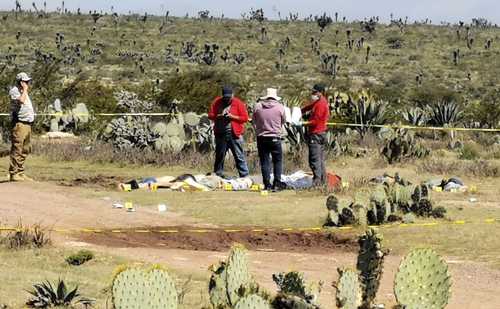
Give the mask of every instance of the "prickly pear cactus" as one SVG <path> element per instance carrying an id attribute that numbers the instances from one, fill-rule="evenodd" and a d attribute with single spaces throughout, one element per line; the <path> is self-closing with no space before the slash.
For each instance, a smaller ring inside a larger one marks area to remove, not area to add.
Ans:
<path id="1" fill-rule="evenodd" d="M 361 285 L 359 281 L 358 272 L 352 269 L 338 269 L 339 277 L 336 287 L 336 300 L 338 308 L 349 309 L 357 309 L 361 304 L 362 298 L 362 294 Z"/>
<path id="2" fill-rule="evenodd" d="M 163 122 L 158 122 L 153 126 L 152 131 L 162 137 L 166 135 L 167 129 L 167 124 Z"/>
<path id="3" fill-rule="evenodd" d="M 379 224 L 386 222 L 391 212 L 390 206 L 388 202 L 387 195 L 384 186 L 381 185 L 376 187 L 375 191 L 372 194 L 370 198 L 370 202 L 372 205 L 372 209 L 376 209 L 376 223 Z"/>
<path id="4" fill-rule="evenodd" d="M 443 309 L 447 304 L 451 294 L 451 278 L 449 273 L 447 264 L 431 249 L 416 249 L 409 253 L 402 261 L 396 274 L 394 287 L 396 298 L 399 304 L 405 308 L 410 309 L 418 309 L 422 308 L 431 309 Z"/>
<path id="5" fill-rule="evenodd" d="M 176 309 L 178 305 L 178 296 L 173 279 L 171 278 L 166 270 L 155 268 L 151 270 L 146 270 L 135 267 L 131 267 L 119 272 L 114 278 L 112 286 L 112 299 L 114 308 L 119 309 L 168 308 Z"/>
<path id="6" fill-rule="evenodd" d="M 382 250 L 382 236 L 373 229 L 368 229 L 365 234 L 358 239 L 359 246 L 359 250 L 357 264 L 357 268 L 360 273 L 360 278 L 362 285 L 363 295 L 362 300 L 363 308 L 370 308 L 378 290 L 383 269 L 384 254 Z"/>
<path id="7" fill-rule="evenodd" d="M 413 186 L 404 186 L 396 183 L 389 189 L 389 197 L 392 210 L 390 211 L 395 212 L 399 210 L 405 213 L 410 212 L 410 208 L 412 204 L 412 195 L 414 190 Z"/>
<path id="8" fill-rule="evenodd" d="M 200 123 L 200 116 L 193 112 L 189 112 L 183 115 L 185 116 L 183 117 L 184 121 L 188 126 L 195 127 L 199 125 Z"/>
<path id="9" fill-rule="evenodd" d="M 257 295 L 253 294 L 240 299 L 234 308 L 237 309 L 270 309 L 270 306 L 268 302 L 261 297 Z"/>
<path id="10" fill-rule="evenodd" d="M 412 199 L 414 203 L 416 203 L 423 199 L 428 199 L 430 198 L 430 194 L 429 190 L 426 185 L 422 184 L 423 185 L 416 186 L 412 195 Z"/>
<path id="11" fill-rule="evenodd" d="M 209 286 L 209 291 L 210 301 L 214 309 L 215 308 L 224 308 L 229 307 L 229 301 L 227 292 L 226 269 L 226 264 L 223 262 L 216 266 L 212 266 L 212 275 L 210 279 Z"/>
<path id="12" fill-rule="evenodd" d="M 238 302 L 240 298 L 240 290 L 243 289 L 248 288 L 253 282 L 251 275 L 248 268 L 248 259 L 246 249 L 241 245 L 234 245 L 231 249 L 231 251 L 227 261 L 226 273 L 227 287 L 227 292 L 230 304 L 234 306 Z"/>
<path id="13" fill-rule="evenodd" d="M 342 225 L 351 225 L 356 223 L 357 221 L 357 217 L 356 219 L 355 214 L 352 208 L 348 207 L 344 207 L 340 213 L 339 216 Z"/>
<path id="14" fill-rule="evenodd" d="M 339 213 L 335 211 L 331 210 L 328 213 L 328 215 L 327 220 L 325 225 L 328 226 L 340 226 L 340 222 Z"/>
<path id="15" fill-rule="evenodd" d="M 332 195 L 329 195 L 326 202 L 326 206 L 328 210 L 339 212 L 339 202 L 336 196 Z"/>
<path id="16" fill-rule="evenodd" d="M 354 204 L 352 207 L 356 220 L 356 224 L 360 226 L 367 226 L 368 224 L 368 220 L 367 215 L 368 217 L 368 211 L 366 207 L 360 204 Z"/>

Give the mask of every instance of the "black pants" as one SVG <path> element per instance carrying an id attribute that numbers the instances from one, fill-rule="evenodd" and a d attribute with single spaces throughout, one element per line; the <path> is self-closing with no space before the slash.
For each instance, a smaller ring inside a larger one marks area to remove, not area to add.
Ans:
<path id="1" fill-rule="evenodd" d="M 280 137 L 257 137 L 257 145 L 264 185 L 267 190 L 281 186 L 281 178 L 283 166 L 282 146 Z M 272 161 L 274 178 L 273 185 L 271 185 L 270 181 L 271 165 Z"/>
<path id="2" fill-rule="evenodd" d="M 218 176 L 223 176 L 225 156 L 229 149 L 232 152 L 236 165 L 240 177 L 244 177 L 248 176 L 249 172 L 248 167 L 246 161 L 245 154 L 243 146 L 244 141 L 242 136 L 237 137 L 230 135 L 215 135 L 216 146 L 215 155 L 214 171 Z"/>
<path id="3" fill-rule="evenodd" d="M 326 141 L 326 137 L 324 133 L 319 134 L 310 134 L 307 139 L 309 150 L 309 164 L 311 169 L 313 173 L 313 186 L 321 186 L 326 184 L 325 148 Z"/>

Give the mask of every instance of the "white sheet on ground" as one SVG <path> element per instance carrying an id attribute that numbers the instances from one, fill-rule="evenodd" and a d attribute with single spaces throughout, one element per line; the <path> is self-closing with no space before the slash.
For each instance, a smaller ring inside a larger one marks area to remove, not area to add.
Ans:
<path id="1" fill-rule="evenodd" d="M 281 177 L 281 181 L 286 184 L 289 188 L 296 190 L 305 189 L 311 188 L 313 184 L 312 176 L 301 170 L 298 171 L 293 173 L 294 174 L 286 175 L 282 175 Z M 271 183 L 272 183 L 274 179 L 274 175 L 272 173 L 271 175 Z"/>
<path id="2" fill-rule="evenodd" d="M 241 191 L 250 190 L 250 189 L 253 184 L 253 180 L 249 177 L 245 177 L 243 178 L 228 179 L 223 179 L 224 184 L 231 184 L 233 192 L 234 191 Z"/>

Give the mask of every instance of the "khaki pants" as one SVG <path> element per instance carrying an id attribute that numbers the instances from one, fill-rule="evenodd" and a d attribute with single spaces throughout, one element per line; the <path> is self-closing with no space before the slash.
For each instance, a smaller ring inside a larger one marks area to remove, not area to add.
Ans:
<path id="1" fill-rule="evenodd" d="M 26 124 L 21 123 L 17 122 L 12 129 L 11 140 L 12 145 L 11 150 L 10 156 L 11 160 L 9 171 L 10 175 L 16 175 L 24 173 L 24 164 L 27 157 L 31 150 L 30 140 L 31 138 L 31 126 Z"/>

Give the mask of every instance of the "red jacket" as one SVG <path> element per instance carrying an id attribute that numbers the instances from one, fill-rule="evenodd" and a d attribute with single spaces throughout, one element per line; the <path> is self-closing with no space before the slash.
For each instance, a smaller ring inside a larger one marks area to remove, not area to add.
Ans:
<path id="1" fill-rule="evenodd" d="M 329 110 L 329 106 L 326 98 L 322 95 L 319 100 L 315 102 L 312 102 L 301 109 L 303 114 L 311 110 L 311 115 L 308 122 L 309 123 L 308 130 L 309 134 L 317 134 L 325 132 L 327 129 L 327 123 L 330 117 Z"/>
<path id="2" fill-rule="evenodd" d="M 237 137 L 241 136 L 244 132 L 244 123 L 248 122 L 249 118 L 245 103 L 241 100 L 239 98 L 233 97 L 231 102 L 231 106 L 229 110 L 231 114 L 240 118 L 239 120 L 231 120 L 231 125 L 233 133 Z M 215 122 L 217 118 L 217 116 L 219 109 L 221 103 L 222 105 L 222 97 L 218 96 L 220 97 L 216 97 L 212 104 L 208 113 L 208 118 Z M 221 132 L 215 132 L 216 135 Z"/>

